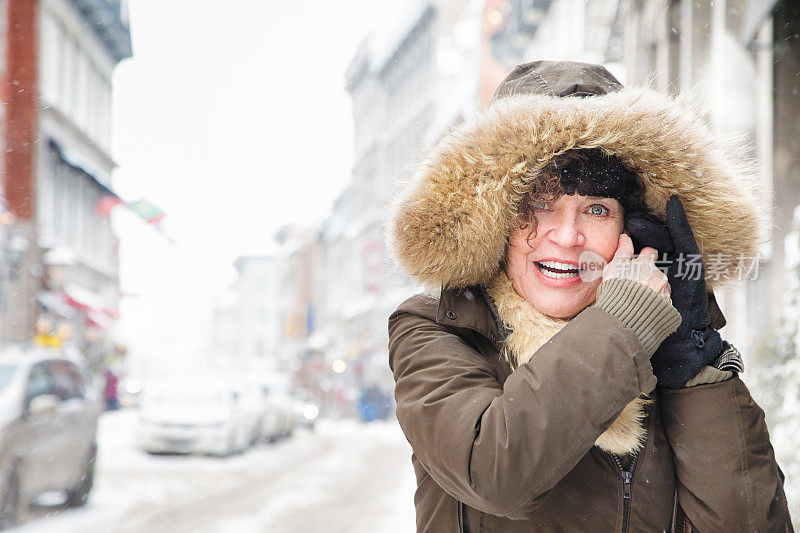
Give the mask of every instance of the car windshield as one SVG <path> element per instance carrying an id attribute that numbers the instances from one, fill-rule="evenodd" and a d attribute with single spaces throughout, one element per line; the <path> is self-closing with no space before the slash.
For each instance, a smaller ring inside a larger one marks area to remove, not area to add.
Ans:
<path id="1" fill-rule="evenodd" d="M 0 365 L 0 391 L 2 391 L 9 386 L 18 367 L 11 365 L 3 364 L 5 365 Z"/>

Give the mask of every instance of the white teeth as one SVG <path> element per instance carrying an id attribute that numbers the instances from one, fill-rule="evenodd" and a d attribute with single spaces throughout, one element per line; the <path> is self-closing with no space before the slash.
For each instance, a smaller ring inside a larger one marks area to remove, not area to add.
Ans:
<path id="1" fill-rule="evenodd" d="M 580 274 L 577 272 L 552 272 L 540 267 L 539 270 L 541 272 L 546 276 L 553 279 L 567 279 L 576 277 Z M 575 265 L 553 261 L 546 261 L 538 263 L 541 265 L 550 268 L 562 270 L 577 270 Z"/>
<path id="2" fill-rule="evenodd" d="M 547 267 L 554 268 L 564 270 L 569 270 L 576 269 L 575 265 L 567 263 L 563 263 L 555 261 L 545 261 L 539 263 Z"/>
<path id="3" fill-rule="evenodd" d="M 545 276 L 555 279 L 560 279 L 573 278 L 579 275 L 576 273 L 556 273 L 545 271 L 547 270 L 539 269 Z"/>

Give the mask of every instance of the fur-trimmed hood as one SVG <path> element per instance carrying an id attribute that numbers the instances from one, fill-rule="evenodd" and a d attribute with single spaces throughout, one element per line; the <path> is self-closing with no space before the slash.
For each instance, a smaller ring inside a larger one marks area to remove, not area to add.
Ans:
<path id="1" fill-rule="evenodd" d="M 486 288 L 497 309 L 498 319 L 508 334 L 503 350 L 512 367 L 526 363 L 537 349 L 569 321 L 546 317 L 516 294 L 500 268 L 511 229 L 525 196 L 549 160 L 570 149 L 599 148 L 614 155 L 638 174 L 645 188 L 644 199 L 650 210 L 663 219 L 667 198 L 676 193 L 683 204 L 706 265 L 709 291 L 737 278 L 755 257 L 766 230 L 758 208 L 760 191 L 740 149 L 716 141 L 705 124 L 702 111 L 689 95 L 673 99 L 647 88 L 625 88 L 601 66 L 563 62 L 536 62 L 518 66 L 501 85 L 487 109 L 449 133 L 432 151 L 416 177 L 400 197 L 389 220 L 389 242 L 396 260 L 406 272 L 430 288 L 457 289 L 478 285 Z M 595 444 L 611 453 L 632 453 L 644 443 L 644 428 L 640 423 L 649 400 L 640 397 L 629 404 Z"/>
<path id="2" fill-rule="evenodd" d="M 414 179 L 399 198 L 390 217 L 388 227 L 389 244 L 397 263 L 410 275 L 426 285 L 447 288 L 487 285 L 497 272 L 505 252 L 508 236 L 524 195 L 548 160 L 567 150 L 598 147 L 613 155 L 637 172 L 645 186 L 645 200 L 652 212 L 664 218 L 666 200 L 675 193 L 682 201 L 706 265 L 712 258 L 716 271 L 724 274 L 708 279 L 709 291 L 735 279 L 733 272 L 741 258 L 752 260 L 765 236 L 765 221 L 760 218 L 758 204 L 760 193 L 751 166 L 745 160 L 742 149 L 713 139 L 697 101 L 688 95 L 672 98 L 647 88 L 622 88 L 603 78 L 587 90 L 573 83 L 570 97 L 562 97 L 535 69 L 559 67 L 560 84 L 570 76 L 585 84 L 587 64 L 536 62 L 529 77 L 544 89 L 536 93 L 507 90 L 520 84 L 504 82 L 505 91 L 484 110 L 450 132 L 435 146 Z"/>

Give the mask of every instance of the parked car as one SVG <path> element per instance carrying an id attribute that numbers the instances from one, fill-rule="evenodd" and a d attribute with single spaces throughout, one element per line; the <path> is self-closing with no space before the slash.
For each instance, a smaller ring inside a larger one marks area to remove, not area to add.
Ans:
<path id="1" fill-rule="evenodd" d="M 87 384 L 88 380 L 76 355 L 57 348 L 46 348 L 17 344 L 0 346 L 0 529 L 11 527 L 16 523 L 20 513 L 43 492 L 66 491 L 66 503 L 70 506 L 80 506 L 86 504 L 92 487 L 97 449 L 96 439 L 98 418 L 101 408 L 98 397 Z"/>
<path id="2" fill-rule="evenodd" d="M 240 392 L 215 382 L 207 383 L 197 381 L 188 387 L 167 386 L 145 393 L 142 398 L 137 435 L 138 447 L 148 453 L 196 453 L 223 456 L 242 452 L 248 447 L 249 433 L 247 413 L 242 404 Z"/>
<path id="3" fill-rule="evenodd" d="M 267 434 L 270 426 L 269 407 L 266 397 L 261 387 L 254 383 L 246 383 L 237 387 L 245 417 L 245 424 L 247 429 L 248 441 L 251 446 L 267 438 Z"/>
<path id="4" fill-rule="evenodd" d="M 264 380 L 260 386 L 265 400 L 265 414 L 262 434 L 267 441 L 272 442 L 291 436 L 296 424 L 296 414 L 293 399 L 289 393 L 287 384 L 280 379 Z"/>

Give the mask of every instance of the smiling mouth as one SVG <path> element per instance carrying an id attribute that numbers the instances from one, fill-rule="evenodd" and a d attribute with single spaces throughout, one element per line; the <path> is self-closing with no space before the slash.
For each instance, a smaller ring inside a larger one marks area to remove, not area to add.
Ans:
<path id="1" fill-rule="evenodd" d="M 545 261 L 543 262 L 535 262 L 536 266 L 543 275 L 549 278 L 556 279 L 569 279 L 579 276 L 579 269 L 571 265 L 554 261 Z"/>

